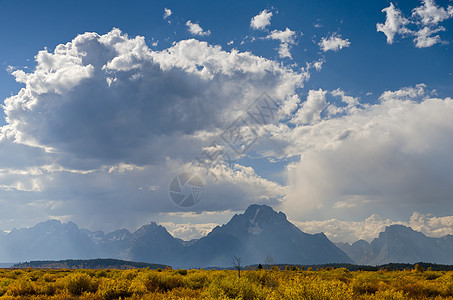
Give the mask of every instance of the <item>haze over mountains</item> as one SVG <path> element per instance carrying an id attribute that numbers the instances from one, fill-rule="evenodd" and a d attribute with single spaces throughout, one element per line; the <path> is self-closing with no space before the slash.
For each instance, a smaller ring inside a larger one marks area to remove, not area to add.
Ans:
<path id="1" fill-rule="evenodd" d="M 442 264 L 453 264 L 453 236 L 449 235 L 439 238 L 428 237 L 423 234 L 403 225 L 392 225 L 387 227 L 385 231 L 380 233 L 378 238 L 376 238 L 370 243 L 363 240 L 359 240 L 351 245 L 347 243 L 337 243 L 337 246 L 350 256 L 356 264 L 360 264 L 377 265 L 395 262 L 405 263 L 428 262 Z"/>
<path id="2" fill-rule="evenodd" d="M 71 222 L 64 224 L 56 220 L 45 221 L 31 228 L 14 230 L 0 237 L 0 262 L 14 262 L 36 260 L 84 259 L 93 258 L 113 258 L 153 263 L 167 264 L 176 267 L 206 267 L 211 266 L 230 267 L 233 254 L 241 258 L 244 265 L 263 263 L 267 255 L 271 256 L 274 263 L 285 264 L 307 264 L 344 263 L 377 264 L 392 262 L 427 262 L 453 264 L 453 236 L 435 239 L 427 237 L 407 227 L 397 225 L 391 226 L 370 244 L 365 241 L 359 241 L 351 245 L 343 243 L 333 244 L 323 233 L 307 234 L 288 221 L 284 213 L 274 211 L 271 207 L 264 205 L 252 205 L 242 214 L 236 215 L 225 225 L 214 228 L 207 236 L 188 242 L 175 238 L 163 227 L 152 222 L 143 226 L 133 233 L 123 229 L 106 234 L 100 231 L 93 232 L 79 227 Z"/>

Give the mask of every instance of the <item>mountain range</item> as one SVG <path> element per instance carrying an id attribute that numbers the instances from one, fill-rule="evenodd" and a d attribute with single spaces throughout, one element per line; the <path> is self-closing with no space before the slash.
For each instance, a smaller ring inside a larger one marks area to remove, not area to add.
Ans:
<path id="1" fill-rule="evenodd" d="M 344 243 L 335 244 L 346 253 L 356 264 L 379 265 L 390 263 L 407 263 L 426 262 L 442 264 L 453 264 L 453 236 L 449 235 L 439 238 L 428 237 L 422 233 L 414 230 L 412 228 L 401 225 L 392 225 L 387 227 L 381 234 L 370 243 L 364 240 L 360 240 L 352 244 Z"/>
<path id="2" fill-rule="evenodd" d="M 335 245 L 323 233 L 307 234 L 288 221 L 284 213 L 274 211 L 271 207 L 264 205 L 251 205 L 244 213 L 235 215 L 227 224 L 216 227 L 205 237 L 187 242 L 172 236 L 164 227 L 152 222 L 141 227 L 134 232 L 123 229 L 106 234 L 101 231 L 92 231 L 80 228 L 72 222 L 65 223 L 55 220 L 51 220 L 40 223 L 31 228 L 15 229 L 8 233 L 0 234 L 0 262 L 15 262 L 35 260 L 50 260 L 110 258 L 161 264 L 187 268 L 200 267 L 231 267 L 233 256 L 241 257 L 243 265 L 264 263 L 266 258 L 276 264 L 295 264 L 308 265 L 334 263 L 378 264 L 392 262 L 416 262 L 421 261 L 439 263 L 452 264 L 453 236 L 436 239 L 427 237 L 407 227 L 394 225 L 389 227 L 372 242 L 360 241 L 353 244 L 339 243 Z"/>

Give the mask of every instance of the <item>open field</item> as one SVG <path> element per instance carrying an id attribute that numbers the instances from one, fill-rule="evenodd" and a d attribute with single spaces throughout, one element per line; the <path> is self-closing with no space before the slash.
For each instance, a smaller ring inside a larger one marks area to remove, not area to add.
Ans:
<path id="1" fill-rule="evenodd" d="M 339 299 L 453 299 L 453 271 L 425 271 L 421 270 L 389 271 L 384 270 L 372 272 L 368 271 L 351 272 L 343 268 L 338 269 L 304 270 L 295 269 L 291 270 L 264 270 L 242 271 L 239 279 L 237 271 L 227 270 L 173 270 L 169 268 L 165 270 L 134 269 L 128 270 L 72 270 L 32 269 L 0 269 L 0 299 L 173 299 Z"/>

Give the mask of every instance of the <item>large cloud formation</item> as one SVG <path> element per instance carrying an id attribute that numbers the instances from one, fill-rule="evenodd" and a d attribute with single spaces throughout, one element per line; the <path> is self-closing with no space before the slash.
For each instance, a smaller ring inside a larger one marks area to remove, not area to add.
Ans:
<path id="1" fill-rule="evenodd" d="M 36 68 L 30 72 L 14 69 L 11 74 L 25 86 L 18 93 L 6 99 L 3 106 L 7 123 L 1 130 L 2 155 L 10 156 L 12 160 L 2 160 L 0 168 L 0 199 L 6 203 L 4 211 L 16 216 L 9 224 L 21 223 L 19 216 L 34 215 L 37 219 L 29 218 L 24 223 L 31 226 L 35 221 L 50 217 L 67 218 L 86 224 L 105 228 L 102 224 L 131 226 L 131 218 L 138 224 L 149 221 L 151 215 L 163 211 L 179 210 L 169 201 L 167 191 L 171 178 L 188 167 L 209 143 L 241 114 L 264 90 L 281 105 L 281 117 L 287 116 L 297 105 L 300 100 L 296 93 L 308 76 L 307 72 L 296 72 L 278 63 L 246 52 L 228 51 L 194 39 L 183 40 L 162 51 L 153 51 L 147 46 L 143 37 L 131 38 L 116 28 L 105 34 L 84 33 L 65 44 L 58 45 L 53 51 L 43 50 L 36 55 Z M 242 209 L 252 202 L 273 201 L 281 197 L 282 189 L 279 185 L 262 178 L 249 167 L 235 165 L 233 169 L 226 169 L 219 183 L 206 191 L 205 198 L 197 210 Z M 20 201 L 9 201 L 12 191 L 21 192 L 14 194 Z"/>
<path id="2" fill-rule="evenodd" d="M 360 234 L 348 235 L 325 220 L 346 220 L 334 224 L 358 224 L 367 218 L 367 239 L 390 220 L 418 219 L 419 228 L 434 234 L 449 232 L 450 220 L 446 214 L 452 209 L 453 179 L 451 151 L 453 147 L 453 99 L 438 99 L 424 84 L 383 93 L 375 104 L 364 104 L 340 89 L 328 91 L 319 88 L 308 91 L 306 101 L 299 99 L 300 89 L 309 77 L 309 68 L 320 69 L 321 61 L 297 70 L 247 52 L 230 51 L 193 39 L 183 40 L 162 51 L 152 51 L 141 37 L 131 38 L 116 28 L 104 35 L 85 33 L 51 51 L 43 50 L 36 55 L 36 68 L 30 72 L 14 69 L 12 73 L 25 87 L 6 100 L 3 106 L 7 124 L 0 129 L 0 155 L 5 158 L 0 163 L 0 228 L 31 225 L 48 218 L 71 220 L 88 228 L 110 230 L 123 226 L 131 228 L 145 223 L 162 213 L 181 211 L 168 199 L 168 187 L 172 177 L 190 168 L 204 176 L 206 188 L 204 199 L 191 209 L 197 213 L 205 212 L 240 211 L 251 203 L 266 203 L 284 211 L 303 228 L 329 232 L 339 240 L 341 235 L 351 241 Z M 211 170 L 218 178 L 217 182 L 191 163 L 264 91 L 280 104 L 277 122 L 263 127 L 268 132 L 253 145 L 253 156 L 285 166 L 285 184 L 261 177 L 252 166 L 235 163 L 217 166 Z M 203 215 L 194 227 L 186 220 L 158 220 L 167 224 L 185 224 L 182 229 L 175 225 L 170 229 L 179 236 L 195 237 L 212 227 L 216 220 L 203 221 Z M 368 218 L 373 214 L 383 216 L 383 222 Z M 439 219 L 425 217 L 429 212 Z M 306 223 L 314 219 L 320 222 Z"/>
<path id="3" fill-rule="evenodd" d="M 383 93 L 379 102 L 373 105 L 345 105 L 342 113 L 334 117 L 328 111 L 338 111 L 339 107 L 325 101 L 325 91 L 310 91 L 309 98 L 317 95 L 318 102 L 322 104 L 301 113 L 296 113 L 294 117 L 317 121 L 308 126 L 299 126 L 294 129 L 280 128 L 280 140 L 290 141 L 286 147 L 285 153 L 280 155 L 299 156 L 300 160 L 289 165 L 287 169 L 289 192 L 284 206 L 293 219 L 314 218 L 321 220 L 332 218 L 338 218 L 363 220 L 374 213 L 397 220 L 408 219 L 414 211 L 442 216 L 452 210 L 451 196 L 453 192 L 453 160 L 450 153 L 453 148 L 453 124 L 450 119 L 453 112 L 453 99 L 449 98 L 442 99 L 433 97 L 432 93 L 427 92 L 425 85 L 421 84 L 416 86 Z M 344 102 L 355 103 L 350 99 L 343 99 Z M 300 109 L 305 110 L 307 105 L 303 104 Z M 311 112 L 315 117 L 308 117 Z"/>
<path id="4" fill-rule="evenodd" d="M 102 36 L 95 33 L 86 33 L 78 36 L 71 42 L 57 46 L 54 52 L 43 50 L 36 55 L 37 68 L 30 74 L 18 69 L 12 73 L 18 81 L 27 85 L 18 94 L 6 99 L 4 108 L 8 123 L 7 129 L 17 142 L 72 154 L 79 158 L 94 159 L 108 163 L 125 161 L 142 164 L 159 156 L 158 146 L 165 144 L 172 154 L 171 145 L 180 136 L 191 135 L 200 130 L 223 128 L 235 117 L 235 112 L 246 108 L 262 91 L 268 91 L 273 97 L 284 100 L 294 95 L 296 88 L 302 86 L 303 76 L 281 66 L 277 63 L 245 53 L 223 51 L 219 46 L 212 46 L 194 39 L 181 41 L 172 47 L 160 52 L 151 51 L 146 45 L 143 37 L 129 38 L 117 28 Z"/>

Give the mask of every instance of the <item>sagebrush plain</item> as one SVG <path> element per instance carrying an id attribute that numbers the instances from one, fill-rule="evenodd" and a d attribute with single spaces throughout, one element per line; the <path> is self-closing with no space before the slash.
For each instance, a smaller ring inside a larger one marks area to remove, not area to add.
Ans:
<path id="1" fill-rule="evenodd" d="M 453 271 L 427 271 L 418 269 L 399 271 L 382 270 L 378 271 L 349 271 L 343 268 L 335 269 L 302 270 L 298 268 L 287 268 L 281 271 L 275 267 L 270 270 L 244 270 L 239 273 L 234 270 L 186 270 L 182 269 L 174 270 L 170 268 L 154 270 L 146 269 L 113 270 L 109 269 L 94 270 L 44 269 L 0 269 L 0 299 L 453 299 Z"/>

